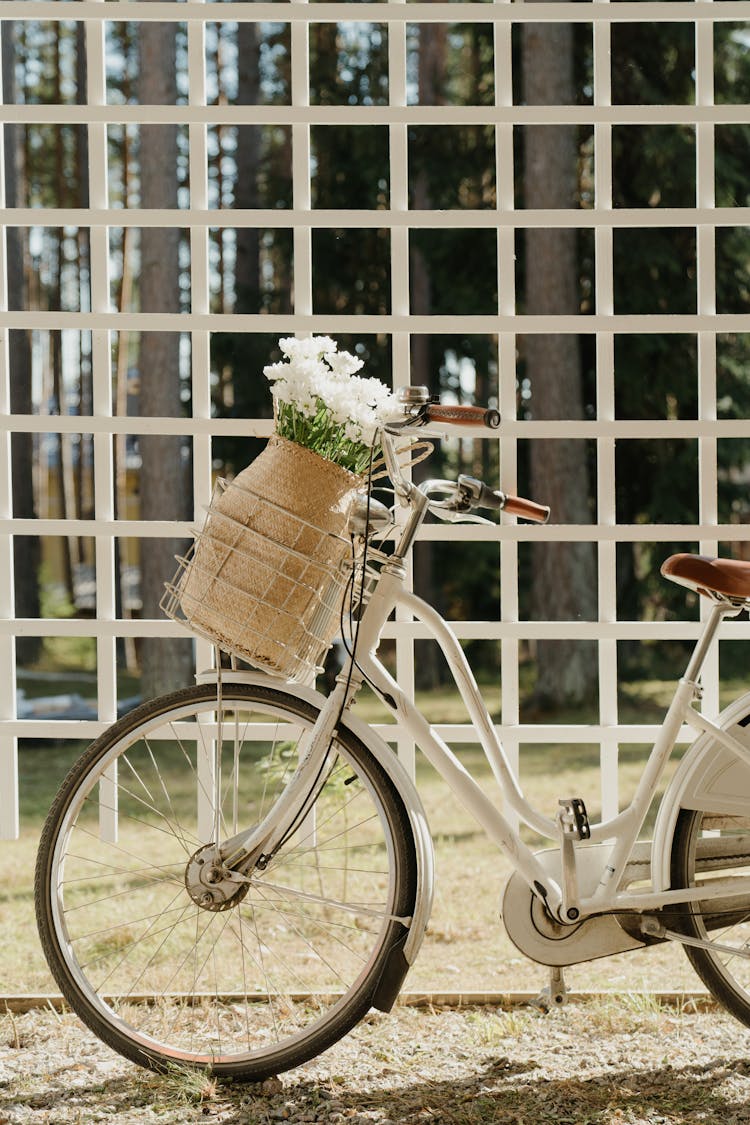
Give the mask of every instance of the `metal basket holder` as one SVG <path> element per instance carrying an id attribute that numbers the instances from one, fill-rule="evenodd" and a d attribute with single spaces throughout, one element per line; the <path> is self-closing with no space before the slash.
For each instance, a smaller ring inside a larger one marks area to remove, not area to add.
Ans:
<path id="1" fill-rule="evenodd" d="M 222 478 L 215 485 L 204 526 L 185 556 L 177 556 L 178 568 L 159 604 L 166 615 L 229 653 L 254 666 L 290 680 L 309 680 L 322 669 L 322 662 L 335 637 L 341 633 L 341 621 L 355 611 L 361 590 L 361 567 L 353 567 L 351 542 L 295 515 L 246 488 L 250 508 L 246 525 L 217 509 L 217 503 L 228 486 Z M 275 542 L 252 526 L 271 522 L 276 515 L 282 515 L 287 543 Z M 377 574 L 368 564 L 364 601 L 377 579 Z M 304 540 L 306 550 L 303 554 L 294 546 Z M 351 593 L 351 605 L 343 606 L 348 589 Z"/>

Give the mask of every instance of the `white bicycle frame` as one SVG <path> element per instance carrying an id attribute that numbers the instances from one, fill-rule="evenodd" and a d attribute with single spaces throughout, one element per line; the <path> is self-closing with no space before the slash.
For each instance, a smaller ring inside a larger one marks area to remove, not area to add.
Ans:
<path id="1" fill-rule="evenodd" d="M 699 692 L 697 676 L 722 618 L 740 611 L 730 605 L 714 605 L 684 677 L 680 681 L 630 804 L 614 818 L 591 826 L 590 843 L 612 841 L 603 865 L 599 885 L 591 896 L 578 898 L 574 849 L 563 849 L 570 870 L 563 872 L 563 887 L 556 885 L 497 805 L 470 774 L 374 655 L 383 625 L 394 608 L 400 605 L 425 625 L 441 647 L 506 803 L 523 822 L 550 840 L 561 840 L 562 824 L 539 814 L 526 800 L 505 753 L 472 672 L 453 630 L 431 606 L 403 588 L 404 577 L 391 572 L 383 574 L 359 625 L 357 663 L 359 675 L 368 681 L 398 723 L 406 730 L 461 803 L 510 860 L 516 870 L 561 920 L 573 920 L 567 911 L 576 910 L 575 919 L 611 911 L 650 910 L 672 903 L 727 897 L 726 887 L 643 893 L 618 892 L 618 887 L 667 761 L 685 722 L 702 732 L 710 732 L 717 742 L 750 765 L 750 749 L 691 707 Z M 750 892 L 750 878 L 738 881 L 732 892 L 740 896 Z"/>
<path id="2" fill-rule="evenodd" d="M 695 710 L 692 703 L 700 697 L 699 674 L 723 617 L 739 614 L 742 607 L 726 602 L 714 603 L 685 672 L 679 683 L 630 804 L 615 817 L 591 826 L 587 843 L 603 843 L 600 879 L 592 893 L 579 895 L 577 851 L 560 813 L 555 821 L 540 814 L 525 798 L 501 744 L 466 657 L 451 627 L 431 606 L 405 588 L 405 557 L 429 504 L 425 495 L 408 484 L 405 490 L 414 510 L 393 557 L 383 565 L 379 580 L 361 614 L 357 629 L 356 652 L 347 661 L 310 734 L 306 753 L 289 785 L 265 821 L 249 834 L 239 834 L 222 846 L 222 851 L 242 849 L 244 871 L 263 854 L 272 853 L 316 785 L 338 721 L 365 680 L 492 841 L 506 854 L 516 871 L 559 921 L 570 924 L 591 916 L 623 911 L 646 912 L 671 904 L 750 895 L 750 876 L 733 879 L 731 892 L 720 882 L 694 889 L 634 891 L 621 890 L 622 878 L 664 769 L 684 724 L 711 735 L 716 742 L 750 767 L 750 749 L 727 731 Z M 545 837 L 559 842 L 562 854 L 562 883 L 555 881 L 495 802 L 474 779 L 376 657 L 384 625 L 396 607 L 401 607 L 422 622 L 440 645 L 505 802 L 523 822 Z M 652 871 L 661 865 L 661 857 L 652 857 Z M 390 464 L 392 480 L 398 471 Z"/>

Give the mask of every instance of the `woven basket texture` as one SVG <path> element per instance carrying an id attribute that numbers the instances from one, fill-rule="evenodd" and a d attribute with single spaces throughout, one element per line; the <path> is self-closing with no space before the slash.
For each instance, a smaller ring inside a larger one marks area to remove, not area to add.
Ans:
<path id="1" fill-rule="evenodd" d="M 314 618 L 316 633 L 320 633 L 321 595 L 350 548 L 343 536 L 351 497 L 362 485 L 359 477 L 299 445 L 273 434 L 263 452 L 228 484 L 212 507 L 184 581 L 181 602 L 186 618 L 198 629 L 211 635 L 223 647 L 250 662 L 284 675 L 293 675 L 301 652 L 310 648 L 309 627 Z M 340 628 L 337 613 L 327 613 L 329 619 L 318 637 L 319 659 Z"/>

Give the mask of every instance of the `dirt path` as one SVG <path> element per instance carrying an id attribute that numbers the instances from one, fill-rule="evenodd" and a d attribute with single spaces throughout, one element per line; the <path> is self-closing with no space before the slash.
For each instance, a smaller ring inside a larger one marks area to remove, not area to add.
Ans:
<path id="1" fill-rule="evenodd" d="M 639 996 L 576 1002 L 545 1016 L 531 1008 L 435 1010 L 400 1007 L 389 1016 L 372 1015 L 351 1035 L 318 1060 L 261 1086 L 223 1085 L 182 1073 L 158 1077 L 125 1062 L 98 1042 L 72 1015 L 42 1011 L 0 1016 L 0 1125 L 23 1123 L 154 1122 L 181 1125 L 194 1122 L 250 1123 L 313 1122 L 390 1125 L 436 1122 L 466 1125 L 491 1122 L 518 1125 L 583 1125 L 587 1123 L 725 1125 L 750 1122 L 750 1032 L 717 1010 L 689 1011 Z"/>

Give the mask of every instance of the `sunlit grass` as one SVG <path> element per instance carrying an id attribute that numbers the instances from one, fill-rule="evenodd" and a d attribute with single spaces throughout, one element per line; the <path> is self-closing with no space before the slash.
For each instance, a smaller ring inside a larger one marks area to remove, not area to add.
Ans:
<path id="1" fill-rule="evenodd" d="M 534 991 L 547 983 L 547 970 L 531 963 L 509 943 L 499 920 L 501 894 L 511 869 L 428 764 L 418 760 L 417 783 L 435 839 L 437 878 L 434 907 L 423 948 L 405 986 L 417 990 Z M 65 773 L 84 746 L 65 742 L 53 745 L 34 742 L 21 745 L 20 760 L 22 839 L 4 846 L 8 859 L 0 896 L 0 976 L 9 992 L 55 991 L 36 938 L 31 895 L 34 862 L 41 822 Z M 522 747 L 521 779 L 531 801 L 549 816 L 554 816 L 559 797 L 584 796 L 593 820 L 601 810 L 601 776 L 598 746 L 552 743 Z M 621 989 L 634 993 L 651 989 L 694 990 L 699 984 L 680 949 L 662 946 L 568 970 L 569 987 L 576 990 Z M 620 804 L 632 794 L 649 749 L 641 744 L 620 747 Z M 435 722 L 464 722 L 463 706 L 454 693 L 435 692 L 423 701 L 426 714 Z M 463 746 L 456 751 L 487 793 L 500 795 L 493 776 L 478 746 Z M 633 718 L 625 721 L 650 721 L 652 711 L 661 715 L 668 701 L 670 685 L 652 683 L 640 710 L 636 695 L 632 696 Z M 367 721 L 382 721 L 382 710 L 373 697 L 363 694 L 356 704 L 356 714 Z M 551 846 L 526 830 L 523 835 L 534 848 Z"/>

